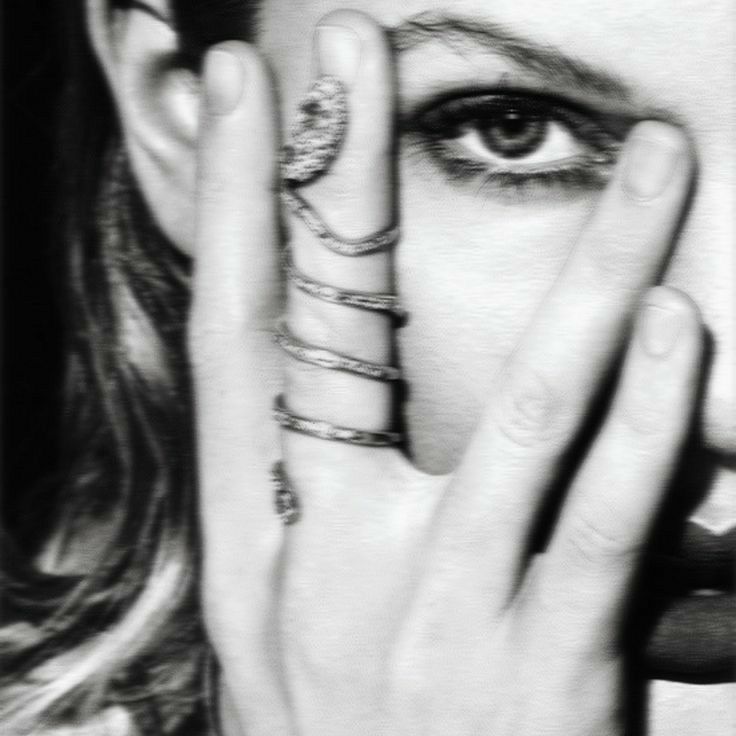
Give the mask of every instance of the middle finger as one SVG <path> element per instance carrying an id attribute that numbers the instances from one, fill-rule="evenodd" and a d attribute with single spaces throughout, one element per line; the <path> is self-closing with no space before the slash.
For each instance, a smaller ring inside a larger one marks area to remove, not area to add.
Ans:
<path id="1" fill-rule="evenodd" d="M 392 162 L 393 84 L 388 43 L 381 28 L 367 16 L 353 11 L 337 11 L 322 19 L 314 35 L 320 75 L 339 78 L 347 90 L 347 131 L 337 159 L 325 176 L 296 191 L 331 231 L 346 240 L 360 239 L 389 230 L 393 219 L 393 181 Z M 369 365 L 360 376 L 348 370 L 328 370 L 292 356 L 287 362 L 286 402 L 290 410 L 299 415 L 361 430 L 382 431 L 389 429 L 392 421 L 392 394 L 390 382 L 365 376 L 376 366 L 389 366 L 393 363 L 392 318 L 387 312 L 373 311 L 317 298 L 289 279 L 288 331 L 303 346 L 324 349 Z M 352 292 L 387 295 L 393 291 L 390 249 L 355 257 L 331 251 L 300 217 L 290 217 L 293 267 L 304 280 Z M 291 436 L 289 445 L 310 446 L 309 439 Z"/>

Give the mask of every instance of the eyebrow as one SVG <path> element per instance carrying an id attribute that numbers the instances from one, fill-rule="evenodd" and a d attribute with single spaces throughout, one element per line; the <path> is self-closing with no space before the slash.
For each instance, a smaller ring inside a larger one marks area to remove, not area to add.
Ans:
<path id="1" fill-rule="evenodd" d="M 622 79 L 611 73 L 597 68 L 563 52 L 551 45 L 530 40 L 514 33 L 501 24 L 457 15 L 441 14 L 429 11 L 412 16 L 390 29 L 389 34 L 394 49 L 398 52 L 405 52 L 432 41 L 440 41 L 452 47 L 463 49 L 480 49 L 507 57 L 516 65 L 536 75 L 576 87 L 583 91 L 615 97 L 623 101 L 629 101 L 633 96 L 631 89 Z"/>

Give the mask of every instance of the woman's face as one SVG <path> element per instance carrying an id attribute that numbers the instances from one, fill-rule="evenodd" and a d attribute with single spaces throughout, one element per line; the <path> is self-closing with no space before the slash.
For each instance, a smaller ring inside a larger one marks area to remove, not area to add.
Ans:
<path id="1" fill-rule="evenodd" d="M 731 0 L 671 2 L 667 0 L 524 0 L 456 0 L 450 4 L 426 0 L 267 0 L 261 18 L 261 46 L 277 70 L 286 125 L 307 85 L 312 68 L 311 29 L 329 10 L 348 6 L 366 11 L 395 31 L 402 126 L 400 142 L 400 213 L 404 234 L 397 252 L 397 279 L 412 320 L 398 333 L 401 356 L 411 390 L 406 410 L 416 458 L 421 467 L 436 472 L 449 470 L 457 460 L 483 410 L 496 375 L 564 263 L 605 182 L 610 166 L 605 162 L 632 122 L 655 117 L 681 125 L 691 136 L 698 160 L 697 187 L 664 282 L 687 292 L 700 307 L 714 343 L 701 419 L 707 454 L 707 499 L 696 512 L 700 522 L 716 531 L 736 524 L 736 330 L 734 326 L 734 197 L 736 165 L 736 89 L 733 84 L 735 7 Z"/>

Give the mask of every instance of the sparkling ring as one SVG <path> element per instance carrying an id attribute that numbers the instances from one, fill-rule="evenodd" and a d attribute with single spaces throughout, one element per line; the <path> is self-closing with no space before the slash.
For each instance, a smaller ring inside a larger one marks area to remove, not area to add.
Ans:
<path id="1" fill-rule="evenodd" d="M 285 320 L 281 319 L 278 324 L 274 337 L 277 344 L 290 356 L 300 361 L 328 369 L 345 372 L 380 381 L 395 381 L 401 379 L 401 371 L 394 366 L 378 364 L 364 361 L 337 353 L 330 350 L 305 343 L 296 338 L 289 330 Z"/>
<path id="2" fill-rule="evenodd" d="M 294 215 L 301 219 L 307 227 L 320 241 L 324 246 L 336 253 L 347 256 L 360 256 L 372 254 L 390 249 L 400 239 L 400 230 L 398 226 L 393 226 L 385 230 L 365 238 L 351 239 L 342 238 L 334 233 L 324 222 L 311 205 L 299 194 L 293 189 L 287 187 L 282 190 L 282 200 Z"/>
<path id="3" fill-rule="evenodd" d="M 393 294 L 373 293 L 343 289 L 314 280 L 299 271 L 292 263 L 287 250 L 284 262 L 284 266 L 287 278 L 302 292 L 326 302 L 382 313 L 388 314 L 398 320 L 406 319 L 406 312 L 400 304 L 397 296 Z"/>
<path id="4" fill-rule="evenodd" d="M 286 182 L 305 183 L 315 178 L 328 169 L 338 154 L 345 138 L 348 119 L 348 106 L 346 89 L 342 82 L 336 77 L 325 75 L 315 81 L 300 105 L 295 123 L 291 133 L 291 143 L 283 148 L 282 155 L 282 177 Z"/>
<path id="5" fill-rule="evenodd" d="M 348 123 L 348 102 L 346 88 L 337 77 L 323 76 L 313 84 L 300 106 L 289 145 L 283 148 L 281 161 L 282 201 L 292 214 L 301 220 L 325 247 L 338 254 L 348 256 L 360 256 L 387 250 L 397 242 L 400 232 L 397 226 L 361 239 L 344 239 L 334 233 L 305 198 L 298 193 L 296 188 L 317 178 L 328 170 L 338 155 L 345 139 Z M 283 396 L 279 395 L 274 401 L 273 418 L 281 428 L 321 439 L 371 447 L 386 447 L 399 445 L 402 441 L 401 433 L 394 432 L 373 432 L 334 425 L 328 422 L 299 416 L 288 410 Z M 276 342 L 290 355 L 299 360 L 330 369 L 345 371 L 378 380 L 397 380 L 401 374 L 396 367 L 370 363 L 301 342 L 289 332 L 283 321 L 277 329 Z M 325 301 L 403 317 L 397 298 L 389 294 L 371 294 L 340 289 L 313 280 L 300 273 L 287 261 L 287 278 L 303 292 Z M 285 525 L 293 524 L 300 516 L 299 500 L 289 481 L 282 462 L 276 462 L 271 471 L 277 513 Z"/>
<path id="6" fill-rule="evenodd" d="M 325 173 L 330 167 L 339 153 L 345 139 L 348 122 L 348 105 L 346 88 L 338 78 L 326 74 L 315 81 L 299 107 L 297 117 L 291 135 L 291 143 L 282 149 L 281 171 L 283 183 L 282 199 L 293 214 L 301 219 L 315 236 L 327 247 L 337 253 L 349 256 L 359 256 L 388 249 L 398 240 L 399 230 L 395 226 L 366 238 L 354 239 L 339 238 L 323 221 L 314 209 L 296 190 L 296 186 L 307 183 Z"/>
<path id="7" fill-rule="evenodd" d="M 285 525 L 291 525 L 300 519 L 300 508 L 298 498 L 289 480 L 284 467 L 283 462 L 279 461 L 274 464 L 271 473 L 272 482 L 275 496 L 275 505 L 277 514 Z"/>
<path id="8" fill-rule="evenodd" d="M 402 440 L 401 434 L 396 432 L 367 431 L 337 426 L 325 421 L 306 418 L 292 413 L 286 406 L 283 396 L 279 395 L 275 400 L 273 410 L 273 419 L 284 429 L 298 432 L 316 438 L 330 441 L 334 441 L 361 446 L 374 447 L 387 447 L 399 445 Z"/>

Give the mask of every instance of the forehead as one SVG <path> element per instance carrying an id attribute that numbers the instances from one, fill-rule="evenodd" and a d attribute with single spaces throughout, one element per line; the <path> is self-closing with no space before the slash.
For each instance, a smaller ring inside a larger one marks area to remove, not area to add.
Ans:
<path id="1" fill-rule="evenodd" d="M 303 85 L 310 70 L 303 60 L 310 58 L 311 29 L 323 15 L 334 9 L 348 7 L 369 13 L 385 26 L 395 26 L 421 13 L 449 14 L 479 22 L 490 22 L 537 44 L 551 46 L 585 63 L 614 74 L 631 87 L 642 106 L 670 112 L 685 125 L 695 130 L 723 128 L 733 116 L 736 100 L 733 82 L 736 54 L 733 41 L 736 30 L 736 4 L 731 0 L 594 0 L 445 0 L 352 0 L 266 0 L 262 15 L 262 40 L 288 84 Z"/>

